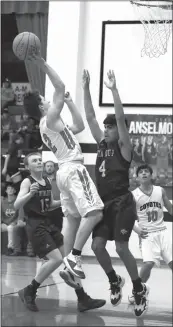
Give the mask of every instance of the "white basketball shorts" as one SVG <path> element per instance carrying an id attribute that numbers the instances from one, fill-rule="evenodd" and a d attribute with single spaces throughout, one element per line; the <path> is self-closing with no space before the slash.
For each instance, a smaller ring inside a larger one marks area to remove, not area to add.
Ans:
<path id="1" fill-rule="evenodd" d="M 158 267 L 160 264 L 160 259 L 162 258 L 165 262 L 167 264 L 172 261 L 172 241 L 170 236 L 168 233 L 167 229 L 163 229 L 165 230 L 160 230 L 162 231 L 148 233 L 148 237 L 145 239 L 141 239 L 140 244 L 140 246 L 143 262 L 153 261 Z"/>
<path id="2" fill-rule="evenodd" d="M 57 172 L 56 181 L 57 179 L 57 185 L 60 191 L 60 197 L 62 209 L 66 218 L 72 216 L 77 218 L 81 217 L 84 218 L 90 212 L 96 210 L 103 210 L 104 205 L 98 194 L 96 187 L 89 174 L 87 170 L 83 164 L 72 162 L 74 163 L 67 163 L 61 166 Z"/>

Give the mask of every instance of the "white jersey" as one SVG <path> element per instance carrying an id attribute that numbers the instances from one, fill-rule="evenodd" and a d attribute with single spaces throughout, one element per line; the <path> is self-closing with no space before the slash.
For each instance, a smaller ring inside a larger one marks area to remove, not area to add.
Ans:
<path id="1" fill-rule="evenodd" d="M 161 230 L 166 229 L 163 218 L 164 216 L 163 209 L 164 205 L 163 203 L 162 188 L 159 186 L 153 186 L 153 190 L 151 194 L 152 195 L 147 195 L 139 188 L 137 188 L 133 191 L 132 192 L 136 202 L 137 213 L 138 217 L 139 226 L 147 228 L 148 233 L 149 232 L 153 232 Z"/>
<path id="2" fill-rule="evenodd" d="M 69 162 L 73 162 L 75 161 L 83 163 L 83 155 L 81 149 L 81 148 L 77 139 L 67 126 L 64 126 L 64 129 L 60 132 L 56 132 L 51 130 L 47 127 L 46 120 L 46 116 L 44 116 L 40 121 L 40 132 L 42 140 L 49 149 L 53 152 L 57 159 L 58 163 L 59 167 L 60 166 L 65 163 Z"/>

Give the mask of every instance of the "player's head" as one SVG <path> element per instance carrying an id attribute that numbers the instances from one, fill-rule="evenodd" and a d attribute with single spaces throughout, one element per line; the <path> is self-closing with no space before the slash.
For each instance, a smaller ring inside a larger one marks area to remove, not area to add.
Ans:
<path id="1" fill-rule="evenodd" d="M 117 122 L 116 119 L 115 114 L 109 114 L 104 120 L 103 122 L 105 130 L 104 131 L 105 140 L 107 143 L 111 143 L 117 141 L 119 138 L 118 130 L 117 126 Z M 126 126 L 128 127 L 127 120 L 125 119 Z"/>
<path id="2" fill-rule="evenodd" d="M 27 169 L 32 173 L 32 172 L 36 173 L 40 172 L 39 173 L 43 171 L 43 167 L 42 156 L 39 152 L 35 152 L 28 154 L 24 159 L 24 164 Z"/>
<path id="3" fill-rule="evenodd" d="M 44 99 L 44 97 L 40 95 L 38 91 L 33 91 L 25 94 L 24 99 L 24 105 L 25 111 L 29 117 L 35 118 L 36 120 L 40 121 L 41 117 L 45 115 L 47 113 L 49 106 L 50 108 L 50 103 Z"/>
<path id="4" fill-rule="evenodd" d="M 16 194 L 16 190 L 14 184 L 12 182 L 8 182 L 7 184 L 6 182 L 5 189 L 5 194 L 3 195 L 8 196 L 12 196 Z"/>
<path id="5" fill-rule="evenodd" d="M 140 184 L 149 183 L 152 181 L 152 177 L 153 171 L 152 167 L 147 164 L 145 164 L 138 166 L 138 167 L 136 171 L 137 178 L 140 183 Z"/>

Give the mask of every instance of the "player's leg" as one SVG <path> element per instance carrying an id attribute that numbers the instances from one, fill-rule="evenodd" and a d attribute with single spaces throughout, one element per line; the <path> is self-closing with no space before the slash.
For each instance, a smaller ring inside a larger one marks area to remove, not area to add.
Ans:
<path id="1" fill-rule="evenodd" d="M 136 260 L 129 249 L 129 240 L 134 224 L 136 217 L 136 207 L 132 195 L 129 191 L 129 193 L 116 199 L 115 204 L 117 208 L 117 212 L 114 229 L 115 233 L 114 234 L 115 238 L 116 250 L 118 254 L 123 262 L 131 278 L 133 286 L 133 292 L 135 299 L 135 303 L 134 310 L 136 317 L 142 316 L 146 312 L 147 308 L 147 296 L 149 291 L 145 284 L 143 284 L 140 277 L 139 277 Z"/>
<path id="2" fill-rule="evenodd" d="M 172 239 L 169 234 L 167 229 L 160 232 L 161 253 L 163 258 L 163 259 L 168 266 L 169 266 L 171 270 L 173 270 L 173 266 L 172 251 Z"/>
<path id="3" fill-rule="evenodd" d="M 96 224 L 100 222 L 103 216 L 102 212 L 103 204 L 97 192 L 96 188 L 85 167 L 79 164 L 76 170 L 75 170 L 73 175 L 68 181 L 68 188 L 70 192 L 76 207 L 81 217 L 85 217 L 85 219 L 80 226 L 76 236 L 74 247 L 72 251 L 68 256 L 64 258 L 64 262 L 67 268 L 76 276 L 80 278 L 85 278 L 85 275 L 83 271 L 81 266 L 81 262 L 80 258 L 82 249 L 89 237 Z M 76 271 L 75 267 L 79 267 L 78 271 Z"/>
<path id="4" fill-rule="evenodd" d="M 157 237 L 158 237 L 156 233 L 149 233 L 148 237 L 145 239 L 140 239 L 140 243 L 139 245 L 143 262 L 139 275 L 143 283 L 144 283 L 149 279 L 151 272 L 152 269 L 155 263 L 158 267 L 159 266 L 160 256 L 161 253 L 160 244 L 158 241 Z M 133 293 L 132 294 L 132 295 L 128 297 L 129 301 L 130 304 L 134 304 L 135 300 Z"/>
<path id="5" fill-rule="evenodd" d="M 146 263 L 145 261 L 141 268 L 140 273 L 140 277 L 142 281 L 142 282 L 146 283 L 148 280 L 150 276 L 152 268 L 153 268 L 155 263 L 151 261 L 147 261 Z"/>
<path id="6" fill-rule="evenodd" d="M 60 275 L 63 280 L 70 286 L 74 288 L 78 300 L 77 303 L 78 310 L 81 312 L 102 307 L 104 304 L 105 306 L 106 301 L 102 299 L 92 299 L 85 291 L 79 278 L 70 273 L 66 267 L 65 266 L 65 270 L 60 271 Z M 68 255 L 73 247 L 75 240 L 76 233 L 79 227 L 81 218 L 68 217 L 66 220 L 64 231 L 64 247 L 62 252 L 60 247 L 59 249 L 62 255 L 63 258 L 64 256 L 64 252 L 67 256 Z M 53 237 L 55 241 L 55 243 L 58 236 L 58 230 Z"/>
<path id="7" fill-rule="evenodd" d="M 93 234 L 92 249 L 95 254 L 98 261 L 101 266 L 105 272 L 109 280 L 110 286 L 110 298 L 112 305 L 116 306 L 121 303 L 122 295 L 122 288 L 124 284 L 125 280 L 123 278 L 116 274 L 115 270 L 113 268 L 110 256 L 106 249 L 107 240 L 110 239 L 109 234 L 110 234 L 108 226 L 106 226 L 102 221 L 97 225 L 96 225 L 93 231 Z"/>
<path id="8" fill-rule="evenodd" d="M 60 266 L 63 260 L 61 253 L 57 247 L 61 248 L 63 243 L 63 238 L 59 239 L 56 244 L 47 229 L 38 229 L 32 237 L 32 243 L 35 253 L 41 258 L 46 256 L 48 260 L 40 267 L 36 275 L 29 285 L 23 289 L 18 292 L 21 299 L 27 308 L 32 311 L 38 311 L 38 308 L 35 302 L 37 290 L 44 280 L 56 269 Z"/>

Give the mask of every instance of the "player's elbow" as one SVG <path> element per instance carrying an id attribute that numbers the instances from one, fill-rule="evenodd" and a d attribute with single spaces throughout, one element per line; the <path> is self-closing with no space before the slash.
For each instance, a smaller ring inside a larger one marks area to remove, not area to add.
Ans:
<path id="1" fill-rule="evenodd" d="M 64 95 L 65 91 L 65 85 L 61 80 L 59 83 L 59 80 L 56 86 L 55 84 L 55 89 L 57 93 L 63 93 Z"/>

